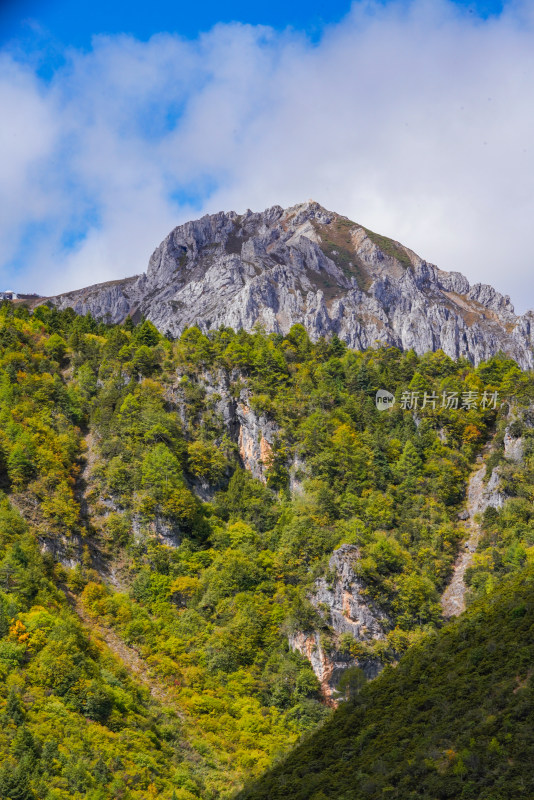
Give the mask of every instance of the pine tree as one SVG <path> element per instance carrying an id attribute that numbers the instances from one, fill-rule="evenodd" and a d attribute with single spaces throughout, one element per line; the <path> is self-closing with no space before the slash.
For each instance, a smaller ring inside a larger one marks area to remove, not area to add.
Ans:
<path id="1" fill-rule="evenodd" d="M 18 725 L 23 724 L 25 717 L 24 710 L 19 697 L 14 689 L 10 689 L 7 699 L 5 711 L 5 715 Z"/>
<path id="2" fill-rule="evenodd" d="M 401 480 L 413 479 L 421 475 L 422 467 L 422 461 L 412 441 L 408 440 L 405 445 L 402 453 L 399 459 L 397 467 L 397 472 Z"/>
<path id="3" fill-rule="evenodd" d="M 0 638 L 6 636 L 9 630 L 9 618 L 6 609 L 5 601 L 0 597 Z"/>
<path id="4" fill-rule="evenodd" d="M 355 381 L 355 385 L 357 389 L 364 392 L 369 390 L 371 386 L 371 377 L 369 369 L 365 363 L 363 363 L 359 370 Z"/>
<path id="5" fill-rule="evenodd" d="M 18 765 L 14 767 L 6 763 L 1 769 L 0 774 L 0 797 L 4 800 L 34 800 L 35 796 L 30 787 L 29 782 L 29 765 L 24 758 Z"/>
<path id="6" fill-rule="evenodd" d="M 341 357 L 345 352 L 347 348 L 346 344 L 340 340 L 336 333 L 334 334 L 331 341 L 330 346 L 330 352 L 333 357 Z"/>

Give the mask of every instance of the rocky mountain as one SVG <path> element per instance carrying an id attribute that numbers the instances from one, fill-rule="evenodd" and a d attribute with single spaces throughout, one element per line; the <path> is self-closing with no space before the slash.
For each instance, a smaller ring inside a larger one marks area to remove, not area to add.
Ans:
<path id="1" fill-rule="evenodd" d="M 188 326 L 197 325 L 204 331 L 222 326 L 250 330 L 259 323 L 267 331 L 286 333 L 294 323 L 303 323 L 313 340 L 335 334 L 352 348 L 361 349 L 381 343 L 421 353 L 442 348 L 451 357 L 467 356 L 475 365 L 502 349 L 524 368 L 533 366 L 534 312 L 517 316 L 509 299 L 483 283 L 471 285 L 461 273 L 442 271 L 399 243 L 371 231 L 338 214 L 327 211 L 313 200 L 287 209 L 275 205 L 261 213 L 217 213 L 176 227 L 152 254 L 146 274 L 98 285 L 50 298 L 60 309 L 70 308 L 113 322 L 121 322 L 127 315 L 148 317 L 162 332 L 177 336 Z"/>

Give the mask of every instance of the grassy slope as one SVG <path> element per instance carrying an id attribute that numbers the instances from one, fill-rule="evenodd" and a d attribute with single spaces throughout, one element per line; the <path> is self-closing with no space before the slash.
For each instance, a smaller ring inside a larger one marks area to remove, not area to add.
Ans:
<path id="1" fill-rule="evenodd" d="M 368 684 L 354 702 L 345 704 L 318 732 L 307 739 L 284 762 L 238 796 L 242 800 L 272 800 L 290 796 L 295 800 L 378 798 L 426 798 L 476 798 L 480 800 L 497 800 L 534 796 L 534 776 L 531 767 L 534 757 L 534 729 L 531 722 L 534 705 L 532 666 L 534 658 L 534 570 L 530 569 L 507 581 L 492 596 L 474 605 L 465 615 L 408 652 L 396 669 L 387 669 L 375 682 Z"/>

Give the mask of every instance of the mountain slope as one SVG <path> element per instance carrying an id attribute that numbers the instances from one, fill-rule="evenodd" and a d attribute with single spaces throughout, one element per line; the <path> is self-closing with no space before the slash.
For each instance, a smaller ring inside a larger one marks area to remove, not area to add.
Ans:
<path id="1" fill-rule="evenodd" d="M 268 332 L 287 333 L 294 323 L 304 324 L 313 341 L 336 334 L 352 348 L 364 349 L 378 342 L 421 353 L 441 349 L 454 358 L 466 356 L 476 364 L 502 350 L 524 368 L 532 366 L 533 314 L 516 316 L 510 301 L 485 284 L 471 285 L 459 272 L 443 272 L 402 245 L 370 231 L 310 201 L 285 210 L 277 205 L 261 213 L 217 213 L 176 227 L 153 253 L 145 275 L 98 285 L 50 298 L 60 309 L 71 308 L 111 322 L 121 322 L 128 315 L 148 317 L 161 332 L 177 336 L 188 326 L 198 325 L 202 331 L 223 326 L 250 331 L 258 323 Z"/>
<path id="2" fill-rule="evenodd" d="M 509 419 L 509 407 L 532 406 L 534 378 L 502 354 L 476 367 L 437 352 L 422 356 L 385 347 L 354 353 L 336 337 L 313 344 L 301 326 L 294 326 L 286 337 L 226 329 L 205 334 L 192 327 L 171 343 L 148 321 L 113 326 L 43 305 L 33 310 L 7 302 L 0 305 L 0 488 L 0 613 L 0 796 L 3 800 L 159 797 L 163 800 L 223 800 L 260 775 L 332 712 L 328 705 L 354 664 L 373 676 L 443 621 L 439 601 L 465 534 L 461 513 L 465 483 L 478 452 L 497 424 L 503 436 L 497 471 L 507 477 L 506 454 L 525 455 L 525 483 L 533 485 L 529 428 Z M 501 509 L 508 528 L 506 543 L 492 544 L 501 513 L 484 519 L 497 560 L 474 564 L 466 580 L 472 593 L 489 592 L 505 571 L 516 570 L 530 555 L 529 500 Z M 385 414 L 373 402 L 378 387 L 387 387 L 398 400 Z M 413 396 L 438 398 L 413 410 L 402 399 Z"/>
<path id="3" fill-rule="evenodd" d="M 272 770 L 257 784 L 239 794 L 239 800 L 276 800 L 290 796 L 296 800 L 359 800 L 451 799 L 503 800 L 534 796 L 534 778 L 531 767 L 534 756 L 534 691 L 532 664 L 534 657 L 534 572 L 531 568 L 518 577 L 504 583 L 494 595 L 475 605 L 457 621 L 410 650 L 395 669 L 387 669 L 352 701 L 346 702 L 322 728 L 299 746 L 284 763 Z"/>

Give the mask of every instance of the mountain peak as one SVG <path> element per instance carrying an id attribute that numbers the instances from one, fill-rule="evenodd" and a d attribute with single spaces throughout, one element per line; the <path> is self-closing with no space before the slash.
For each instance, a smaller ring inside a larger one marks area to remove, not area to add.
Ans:
<path id="1" fill-rule="evenodd" d="M 260 212 L 217 212 L 175 227 L 150 257 L 147 272 L 139 277 L 103 284 L 51 298 L 61 309 L 71 305 L 78 313 L 90 312 L 97 317 L 119 323 L 128 315 L 148 317 L 161 331 L 177 336 L 188 326 L 197 325 L 204 331 L 222 326 L 251 330 L 258 322 L 268 331 L 286 333 L 294 323 L 304 324 L 313 340 L 334 334 L 358 350 L 376 344 L 391 345 L 421 353 L 442 348 L 450 357 L 466 356 L 475 364 L 502 349 L 524 367 L 532 367 L 533 315 L 516 316 L 510 298 L 483 284 L 471 285 L 461 273 L 442 271 L 403 245 L 329 210 L 312 199 L 285 209 L 277 204 Z"/>

